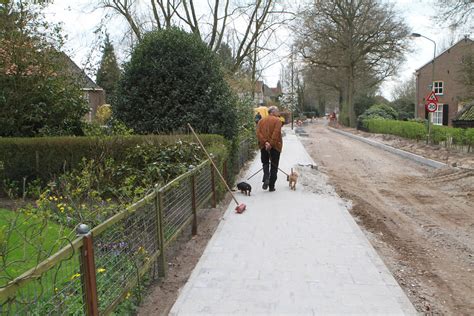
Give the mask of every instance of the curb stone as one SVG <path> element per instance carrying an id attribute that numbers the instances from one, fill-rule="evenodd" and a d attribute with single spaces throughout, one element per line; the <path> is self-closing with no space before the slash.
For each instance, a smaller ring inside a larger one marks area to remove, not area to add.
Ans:
<path id="1" fill-rule="evenodd" d="M 430 159 L 399 149 L 393 147 L 388 145 L 359 136 L 353 134 L 348 132 L 343 131 L 330 127 L 328 127 L 329 130 L 366 143 L 375 147 L 379 148 L 397 155 L 424 165 L 435 168 L 444 168 L 448 166 L 447 164 L 443 163 Z"/>

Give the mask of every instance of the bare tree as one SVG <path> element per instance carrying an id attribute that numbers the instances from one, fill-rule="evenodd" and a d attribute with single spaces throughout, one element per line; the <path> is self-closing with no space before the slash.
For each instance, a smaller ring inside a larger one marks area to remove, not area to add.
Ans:
<path id="1" fill-rule="evenodd" d="M 472 19 L 474 15 L 474 1 L 470 0 L 436 0 L 437 7 L 440 11 L 441 19 L 447 22 L 451 28 L 457 28 L 461 25 L 466 25 L 467 23 L 468 27 L 472 27 L 473 21 Z"/>
<path id="2" fill-rule="evenodd" d="M 398 83 L 395 87 L 392 93 L 393 102 L 391 103 L 392 107 L 396 109 L 399 114 L 399 119 L 409 119 L 414 118 L 415 113 L 416 109 L 416 86 L 415 77 L 413 76 L 405 81 Z"/>
<path id="3" fill-rule="evenodd" d="M 143 29 L 140 26 L 135 16 L 136 10 L 136 6 L 138 1 L 134 0 L 101 0 L 98 7 L 111 10 L 113 12 L 121 16 L 126 20 L 130 27 L 133 32 L 138 39 L 142 38 Z"/>
<path id="4" fill-rule="evenodd" d="M 406 37 L 408 33 L 408 29 L 404 22 L 399 19 L 391 8 L 374 0 L 336 0 L 328 1 L 316 0 L 303 14 L 302 26 L 297 29 L 299 48 L 302 55 L 309 63 L 343 73 L 345 78 L 346 107 L 343 109 L 348 113 L 350 126 L 356 126 L 356 118 L 354 108 L 354 94 L 357 81 L 362 74 L 371 74 L 375 79 L 373 85 L 395 73 L 406 49 Z"/>
<path id="5" fill-rule="evenodd" d="M 102 8 L 124 18 L 139 42 L 142 38 L 144 33 L 154 28 L 159 29 L 169 28 L 177 25 L 186 26 L 189 30 L 203 39 L 213 51 L 217 51 L 226 37 L 230 39 L 234 50 L 234 63 L 232 70 L 236 72 L 248 57 L 255 60 L 260 47 L 259 41 L 267 43 L 278 27 L 294 17 L 290 12 L 286 11 L 284 5 L 274 0 L 256 0 L 252 3 L 241 4 L 236 0 L 207 0 L 207 12 L 199 13 L 198 9 L 203 9 L 197 5 L 197 1 L 189 0 L 149 0 L 149 5 L 144 5 L 137 0 L 97 0 L 96 8 Z M 143 16 L 148 12 L 148 17 Z M 203 1 L 198 2 L 202 5 Z"/>

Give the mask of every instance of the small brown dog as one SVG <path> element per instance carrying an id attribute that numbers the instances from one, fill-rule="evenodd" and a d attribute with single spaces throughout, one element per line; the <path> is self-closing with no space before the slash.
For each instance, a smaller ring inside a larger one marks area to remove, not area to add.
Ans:
<path id="1" fill-rule="evenodd" d="M 292 190 L 296 190 L 296 185 L 298 177 L 298 175 L 294 170 L 293 172 L 293 168 L 292 167 L 291 172 L 288 178 L 289 184 L 290 189 Z"/>

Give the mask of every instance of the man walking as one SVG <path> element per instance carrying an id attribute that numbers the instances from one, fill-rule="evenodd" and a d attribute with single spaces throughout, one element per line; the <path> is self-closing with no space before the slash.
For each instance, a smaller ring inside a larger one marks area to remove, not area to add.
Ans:
<path id="1" fill-rule="evenodd" d="M 268 111 L 269 115 L 258 122 L 257 129 L 257 137 L 261 151 L 261 160 L 263 167 L 263 183 L 262 187 L 265 191 L 268 187 L 270 192 L 275 191 L 275 183 L 277 179 L 278 166 L 280 155 L 282 148 L 282 142 L 281 129 L 282 123 L 279 118 L 279 112 L 277 106 L 271 106 Z"/>

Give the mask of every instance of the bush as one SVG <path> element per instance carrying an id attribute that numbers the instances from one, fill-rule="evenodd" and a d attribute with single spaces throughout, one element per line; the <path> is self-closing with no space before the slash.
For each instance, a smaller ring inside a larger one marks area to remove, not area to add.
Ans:
<path id="1" fill-rule="evenodd" d="M 101 124 L 97 122 L 84 122 L 83 127 L 84 136 L 93 136 L 97 137 L 106 136 L 124 136 L 133 135 L 133 129 L 129 129 L 124 123 L 114 118 L 109 118 L 105 125 Z"/>
<path id="2" fill-rule="evenodd" d="M 58 28 L 46 22 L 44 16 L 38 13 L 33 4 L 27 2 L 9 1 L 2 1 L 0 9 L 0 136 L 13 137 L 55 135 L 81 135 L 81 120 L 88 110 L 79 81 L 81 77 L 70 69 L 70 62 L 68 57 L 59 51 L 64 40 L 58 32 Z"/>
<path id="3" fill-rule="evenodd" d="M 238 133 L 236 107 L 237 99 L 232 93 L 222 74 L 217 58 L 209 48 L 198 36 L 190 34 L 176 28 L 149 32 L 133 51 L 131 61 L 125 66 L 125 70 L 119 85 L 113 111 L 117 117 L 140 134 L 187 131 L 186 123 L 191 123 L 196 130 L 202 133 L 220 134 L 229 139 L 234 137 Z"/>
<path id="4" fill-rule="evenodd" d="M 349 126 L 350 124 L 349 120 L 349 116 L 347 112 L 346 108 L 345 106 L 339 114 L 338 119 L 338 123 L 339 123 L 345 126 Z"/>
<path id="5" fill-rule="evenodd" d="M 364 126 L 369 132 L 396 135 L 405 138 L 419 140 L 426 139 L 428 132 L 424 122 L 410 121 L 401 121 L 377 119 L 368 119 L 364 121 Z M 433 125 L 431 133 L 431 141 L 436 144 L 451 140 L 453 144 L 462 146 L 469 145 L 474 145 L 474 129 L 469 129 L 455 128 L 444 126 Z"/>
<path id="6" fill-rule="evenodd" d="M 38 179 L 44 185 L 53 179 L 66 172 L 77 168 L 82 162 L 84 158 L 100 163 L 107 159 L 112 159 L 120 162 L 125 160 L 129 149 L 144 144 L 150 144 L 158 147 L 174 143 L 178 140 L 193 142 L 194 138 L 190 135 L 158 136 L 157 135 L 141 136 L 134 135 L 125 137 L 121 136 L 100 138 L 96 137 L 55 137 L 33 138 L 0 138 L 0 186 L 4 192 L 8 184 L 9 189 L 13 190 L 12 185 L 16 186 L 17 195 L 21 184 L 25 177 L 27 185 Z M 201 139 L 206 147 L 217 154 L 223 154 L 226 150 L 227 142 L 219 135 L 201 135 Z"/>
<path id="7" fill-rule="evenodd" d="M 468 145 L 472 147 L 473 145 L 474 147 L 474 128 L 470 128 L 465 131 L 465 140 L 467 144 Z"/>
<path id="8" fill-rule="evenodd" d="M 368 109 L 361 115 L 358 118 L 358 125 L 357 123 L 358 128 L 360 128 L 364 126 L 364 121 L 370 119 L 380 119 L 395 120 L 398 118 L 398 114 L 396 110 L 389 106 L 384 104 L 377 104 L 372 106 Z"/>
<path id="9" fill-rule="evenodd" d="M 239 139 L 255 138 L 256 126 L 254 119 L 254 109 L 253 100 L 249 98 L 241 100 L 237 101 L 237 109 L 236 113 L 237 115 L 238 129 L 238 133 Z"/>
<path id="10" fill-rule="evenodd" d="M 123 160 L 116 160 L 112 158 L 106 158 L 100 161 L 84 158 L 75 170 L 63 174 L 54 181 L 54 185 L 44 191 L 36 202 L 36 206 L 31 212 L 45 215 L 66 226 L 73 227 L 80 222 L 86 223 L 94 226 L 105 220 L 120 209 L 119 205 L 126 205 L 143 197 L 156 185 L 161 186 L 167 183 L 188 171 L 190 165 L 198 166 L 206 158 L 198 144 L 184 141 L 177 141 L 176 143 L 157 146 L 149 143 L 127 148 Z M 221 160 L 226 158 L 217 149 L 217 159 Z M 215 145 L 211 148 L 216 149 Z"/>
<path id="11" fill-rule="evenodd" d="M 445 126 L 441 126 L 433 125 L 432 128 L 431 139 L 433 143 L 438 144 L 445 141 L 451 140 L 453 144 L 458 145 L 469 145 L 467 134 L 468 130 L 460 128 L 454 128 Z"/>

